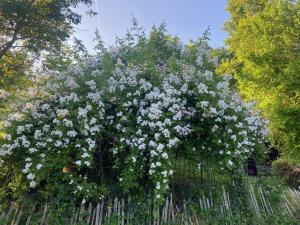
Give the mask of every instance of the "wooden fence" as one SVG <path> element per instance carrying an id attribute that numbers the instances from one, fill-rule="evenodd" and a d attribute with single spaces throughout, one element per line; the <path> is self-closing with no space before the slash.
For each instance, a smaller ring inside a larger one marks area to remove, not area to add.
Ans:
<path id="1" fill-rule="evenodd" d="M 144 225 L 161 225 L 165 224 L 192 225 L 208 224 L 217 215 L 224 219 L 222 225 L 230 224 L 228 218 L 233 217 L 234 213 L 231 204 L 231 196 L 223 187 L 220 191 L 221 197 L 221 201 L 216 201 L 211 197 L 203 196 L 196 201 L 186 200 L 179 204 L 174 201 L 172 195 L 166 199 L 164 205 L 153 209 L 150 203 L 148 209 L 149 219 L 142 221 L 137 221 L 136 215 L 130 209 L 130 205 L 135 204 L 130 198 L 125 199 L 123 198 L 105 199 L 95 204 L 83 202 L 78 206 L 70 206 L 69 213 L 59 214 L 59 206 L 54 207 L 46 203 L 44 205 L 34 206 L 29 208 L 23 203 L 13 203 L 5 210 L 1 212 L 0 208 L 0 225 L 58 225 L 62 224 L 79 225 Z M 272 205 L 269 197 L 269 193 L 260 188 L 256 189 L 250 184 L 248 188 L 249 196 L 249 204 L 253 218 L 253 224 L 265 224 L 261 223 L 266 216 L 280 216 L 284 214 L 291 218 L 300 219 L 300 192 L 293 189 L 289 189 L 285 191 L 281 198 L 279 208 Z"/>

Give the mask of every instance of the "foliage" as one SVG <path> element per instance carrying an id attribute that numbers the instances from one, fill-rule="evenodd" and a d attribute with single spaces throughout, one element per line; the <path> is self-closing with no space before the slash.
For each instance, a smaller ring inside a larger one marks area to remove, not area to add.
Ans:
<path id="1" fill-rule="evenodd" d="M 298 188 L 300 184 L 300 168 L 298 167 L 293 166 L 288 160 L 282 159 L 281 159 L 274 161 L 272 164 L 272 171 L 275 176 L 280 180 L 281 180 L 286 184 L 292 187 Z"/>
<path id="2" fill-rule="evenodd" d="M 230 76 L 218 76 L 213 73 L 217 61 L 211 57 L 211 50 L 204 37 L 183 47 L 178 38 L 168 35 L 163 25 L 154 29 L 147 38 L 136 25 L 124 39 L 118 39 L 116 46 L 98 53 L 96 58 L 86 57 L 83 61 L 71 66 L 68 71 L 49 71 L 49 80 L 27 105 L 27 109 L 7 116 L 4 122 L 6 134 L 0 152 L 3 165 L 7 165 L 12 162 L 16 172 L 14 177 L 20 176 L 23 183 L 32 190 L 45 190 L 51 193 L 66 192 L 89 199 L 104 198 L 109 192 L 138 193 L 146 199 L 149 194 L 158 201 L 162 201 L 169 188 L 169 182 L 174 172 L 174 163 L 179 152 L 186 157 L 193 157 L 199 155 L 204 159 L 212 159 L 218 168 L 225 171 L 235 171 L 242 166 L 245 160 L 259 149 L 266 134 L 265 122 L 252 107 L 253 103 L 244 103 L 236 92 L 229 87 Z"/>
<path id="3" fill-rule="evenodd" d="M 299 98 L 300 88 L 300 69 L 299 65 L 300 55 L 299 46 L 300 28 L 300 1 L 282 0 L 229 0 L 227 9 L 231 16 L 229 21 L 225 24 L 225 28 L 229 35 L 227 42 L 230 51 L 235 56 L 225 59 L 219 69 L 219 72 L 224 72 L 233 74 L 237 81 L 241 95 L 247 100 L 257 100 L 258 107 L 269 120 L 273 143 L 283 149 L 284 157 L 299 159 L 300 139 L 300 128 L 299 124 L 300 112 L 300 102 Z"/>
<path id="4" fill-rule="evenodd" d="M 13 48 L 25 48 L 30 52 L 38 53 L 42 50 L 50 50 L 53 48 L 60 48 L 63 40 L 64 42 L 69 35 L 73 25 L 80 23 L 81 18 L 78 14 L 74 12 L 73 8 L 82 3 L 89 5 L 91 4 L 91 0 L 50 0 L 52 1 L 44 0 L 2 0 L 0 4 L 0 28 L 1 26 L 0 35 L 0 61 L 7 52 Z"/>
<path id="5" fill-rule="evenodd" d="M 17 51 L 19 52 L 10 53 L 5 55 L 2 59 L 0 65 L 0 84 L 1 90 L 5 89 L 5 91 L 10 92 L 21 83 L 24 85 L 25 84 L 30 84 L 30 81 L 27 79 L 30 75 L 30 68 L 32 64 L 31 60 L 28 57 L 26 52 L 22 51 Z M 5 95 L 1 95 L 0 100 L 0 101 L 4 101 L 6 97 Z"/>
<path id="6" fill-rule="evenodd" d="M 14 96 L 18 89 L 31 85 L 35 78 L 35 74 L 34 70 L 41 64 L 41 56 L 46 52 L 55 52 L 60 51 L 65 42 L 69 37 L 72 32 L 73 26 L 79 24 L 81 20 L 81 16 L 73 10 L 80 4 L 85 4 L 89 6 L 92 2 L 91 0 L 1 0 L 0 3 L 0 91 Z M 6 108 L 2 105 L 6 102 L 5 95 L 0 93 L 0 108 Z"/>

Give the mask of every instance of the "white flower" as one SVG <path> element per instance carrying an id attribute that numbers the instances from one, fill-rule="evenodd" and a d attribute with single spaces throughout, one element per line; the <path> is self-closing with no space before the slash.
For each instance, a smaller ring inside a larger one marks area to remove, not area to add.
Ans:
<path id="1" fill-rule="evenodd" d="M 207 80 L 212 80 L 213 76 L 213 72 L 206 70 L 202 76 L 204 78 Z"/>
<path id="2" fill-rule="evenodd" d="M 96 103 L 100 101 L 101 97 L 100 93 L 98 92 L 92 93 L 94 92 L 89 92 L 91 93 L 88 93 L 87 97 L 92 100 L 92 102 Z"/>
<path id="3" fill-rule="evenodd" d="M 200 104 L 201 108 L 204 108 L 208 106 L 209 104 L 209 102 L 207 101 L 201 101 Z"/>
<path id="4" fill-rule="evenodd" d="M 201 83 L 199 84 L 198 85 L 198 92 L 201 93 L 208 93 L 208 88 L 205 84 Z"/>
<path id="5" fill-rule="evenodd" d="M 47 104 L 43 104 L 41 107 L 42 110 L 46 110 L 50 109 L 50 105 L 46 103 Z"/>
<path id="6" fill-rule="evenodd" d="M 230 160 L 228 160 L 228 165 L 231 166 L 233 165 L 233 162 Z"/>
<path id="7" fill-rule="evenodd" d="M 159 133 L 155 133 L 155 139 L 158 140 L 160 136 L 160 134 Z"/>
<path id="8" fill-rule="evenodd" d="M 67 109 L 58 109 L 56 112 L 57 116 L 61 117 L 65 117 L 66 116 L 70 113 L 69 112 Z"/>
<path id="9" fill-rule="evenodd" d="M 157 190 L 161 189 L 160 188 L 160 182 L 157 182 L 156 187 Z"/>
<path id="10" fill-rule="evenodd" d="M 10 127 L 11 126 L 11 122 L 6 120 L 4 120 L 3 123 L 3 127 L 6 128 Z"/>
<path id="11" fill-rule="evenodd" d="M 213 114 L 217 114 L 217 112 L 216 108 L 211 107 L 210 109 L 210 113 Z"/>
<path id="12" fill-rule="evenodd" d="M 158 154 L 156 151 L 152 150 L 150 152 L 151 157 L 157 156 Z"/>
<path id="13" fill-rule="evenodd" d="M 80 86 L 75 82 L 74 78 L 73 78 L 69 76 L 67 77 L 69 78 L 65 81 L 65 85 L 70 88 L 73 89 L 77 88 Z"/>
<path id="14" fill-rule="evenodd" d="M 91 80 L 84 83 L 87 84 L 91 90 L 95 90 L 96 88 L 96 82 L 93 80 Z"/>
<path id="15" fill-rule="evenodd" d="M 62 137 L 62 132 L 58 130 L 55 130 L 51 132 L 51 135 L 57 135 L 58 137 Z"/>
<path id="16" fill-rule="evenodd" d="M 82 117 L 85 118 L 87 116 L 88 110 L 84 108 L 79 107 L 78 114 L 78 118 Z"/>
<path id="17" fill-rule="evenodd" d="M 92 117 L 89 124 L 92 125 L 96 123 L 97 121 L 98 120 L 94 117 Z"/>
<path id="18" fill-rule="evenodd" d="M 11 135 L 9 134 L 4 134 L 4 140 L 12 141 L 11 140 Z"/>
<path id="19" fill-rule="evenodd" d="M 62 142 L 58 140 L 57 140 L 54 145 L 56 147 L 60 147 L 62 144 Z"/>
<path id="20" fill-rule="evenodd" d="M 85 161 L 84 164 L 89 167 L 91 165 L 90 161 Z"/>
<path id="21" fill-rule="evenodd" d="M 223 120 L 219 117 L 215 119 L 215 122 L 221 122 Z"/>
<path id="22" fill-rule="evenodd" d="M 30 173 L 27 175 L 27 179 L 30 180 L 34 180 L 35 176 L 34 174 Z"/>
<path id="23" fill-rule="evenodd" d="M 42 135 L 42 134 L 41 130 L 36 130 L 34 134 L 34 137 L 37 141 Z"/>
<path id="24" fill-rule="evenodd" d="M 28 156 L 25 160 L 26 162 L 30 162 L 31 160 L 30 156 L 29 158 Z"/>
<path id="25" fill-rule="evenodd" d="M 168 154 L 164 152 L 162 155 L 162 158 L 167 159 L 168 159 Z"/>
<path id="26" fill-rule="evenodd" d="M 29 172 L 29 168 L 26 168 L 21 171 L 26 174 L 27 173 Z"/>
<path id="27" fill-rule="evenodd" d="M 161 165 L 161 163 L 159 162 L 157 162 L 155 163 L 156 167 L 160 167 Z"/>
<path id="28" fill-rule="evenodd" d="M 170 137 L 170 133 L 168 129 L 164 129 L 163 132 L 164 136 L 166 137 Z"/>
<path id="29" fill-rule="evenodd" d="M 83 158 L 88 158 L 89 156 L 89 154 L 85 152 L 86 153 L 84 153 L 80 156 Z"/>
<path id="30" fill-rule="evenodd" d="M 118 117 L 122 117 L 123 116 L 123 112 L 119 111 L 121 112 L 119 112 L 115 115 Z"/>
<path id="31" fill-rule="evenodd" d="M 43 126 L 43 131 L 45 132 L 49 131 L 50 127 L 50 125 L 46 124 Z"/>
<path id="32" fill-rule="evenodd" d="M 34 181 L 32 181 L 29 183 L 30 187 L 31 188 L 35 188 L 36 186 L 36 182 Z"/>
<path id="33" fill-rule="evenodd" d="M 67 132 L 67 136 L 71 137 L 75 137 L 77 134 L 77 132 L 73 130 Z"/>
<path id="34" fill-rule="evenodd" d="M 174 138 L 174 139 L 169 140 L 168 145 L 169 148 L 171 148 L 176 145 L 176 143 L 180 140 L 178 138 Z"/>
<path id="35" fill-rule="evenodd" d="M 190 130 L 189 125 L 180 126 L 178 125 L 173 128 L 177 131 L 178 135 L 179 134 L 183 136 L 184 136 L 188 135 L 191 131 L 191 128 Z"/>
<path id="36" fill-rule="evenodd" d="M 149 143 L 149 146 L 154 147 L 156 146 L 156 143 L 155 142 L 151 140 Z"/>
<path id="37" fill-rule="evenodd" d="M 20 134 L 25 131 L 25 127 L 23 126 L 18 126 L 17 129 L 17 134 Z"/>
<path id="38" fill-rule="evenodd" d="M 161 172 L 164 177 L 167 177 L 168 176 L 168 172 L 167 171 L 163 171 Z"/>
<path id="39" fill-rule="evenodd" d="M 68 120 L 69 119 L 64 119 L 63 122 L 66 127 L 73 127 L 73 125 L 72 121 Z"/>
<path id="40" fill-rule="evenodd" d="M 215 124 L 211 130 L 213 132 L 217 131 L 219 127 L 216 125 Z"/>
<path id="41" fill-rule="evenodd" d="M 232 135 L 230 138 L 234 141 L 238 140 L 237 139 L 236 135 Z"/>
<path id="42" fill-rule="evenodd" d="M 164 149 L 164 145 L 160 143 L 157 148 L 158 152 L 160 152 Z"/>
<path id="43" fill-rule="evenodd" d="M 228 106 L 225 102 L 224 100 L 220 100 L 218 101 L 218 105 L 221 109 L 225 109 L 224 110 L 228 108 Z"/>
<path id="44" fill-rule="evenodd" d="M 39 170 L 41 169 L 43 165 L 41 164 L 37 164 L 36 169 Z"/>
<path id="45" fill-rule="evenodd" d="M 146 148 L 146 144 L 143 143 L 138 146 L 138 147 L 140 150 L 144 150 Z"/>

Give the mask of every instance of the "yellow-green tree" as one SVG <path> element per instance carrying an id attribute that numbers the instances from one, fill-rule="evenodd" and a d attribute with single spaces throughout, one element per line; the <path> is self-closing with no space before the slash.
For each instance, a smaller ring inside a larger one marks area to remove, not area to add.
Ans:
<path id="1" fill-rule="evenodd" d="M 225 25 L 225 29 L 230 34 L 226 42 L 230 51 L 235 56 L 231 59 L 223 60 L 223 64 L 219 68 L 220 72 L 225 72 L 233 74 L 237 81 L 238 86 L 242 95 L 248 100 L 256 100 L 258 104 L 258 108 L 261 109 L 270 122 L 271 137 L 274 143 L 283 150 L 283 154 L 287 157 L 300 159 L 300 0 L 229 0 L 227 8 L 231 16 L 229 21 Z"/>

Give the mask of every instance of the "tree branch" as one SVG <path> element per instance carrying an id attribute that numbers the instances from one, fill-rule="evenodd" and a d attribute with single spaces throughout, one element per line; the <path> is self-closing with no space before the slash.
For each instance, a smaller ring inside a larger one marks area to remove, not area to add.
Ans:
<path id="1" fill-rule="evenodd" d="M 2 46 L 1 45 L 0 56 L 0 60 L 2 59 L 5 54 L 13 45 L 17 39 L 17 34 L 18 36 L 19 29 L 17 28 L 14 32 L 12 39 L 8 42 Z"/>

